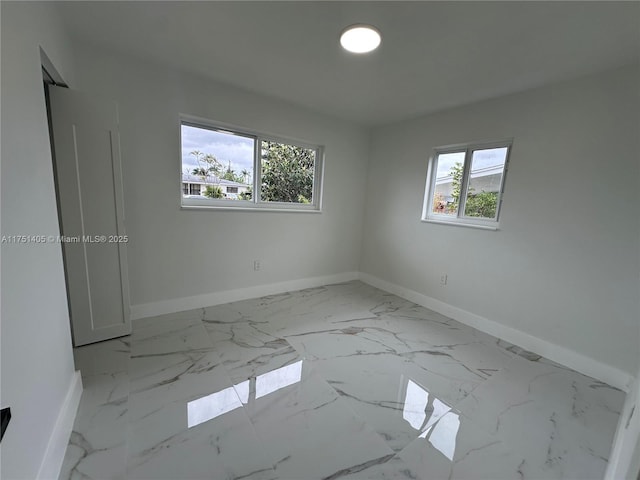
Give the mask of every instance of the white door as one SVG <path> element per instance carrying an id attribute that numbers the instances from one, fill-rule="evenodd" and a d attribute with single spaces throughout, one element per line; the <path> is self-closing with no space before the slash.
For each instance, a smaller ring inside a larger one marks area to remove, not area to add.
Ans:
<path id="1" fill-rule="evenodd" d="M 131 330 L 126 252 L 127 239 L 124 227 L 123 193 L 118 126 L 118 112 L 116 103 L 61 87 L 49 86 L 50 108 L 58 202 L 68 296 L 74 345 L 79 346 L 128 334 Z"/>

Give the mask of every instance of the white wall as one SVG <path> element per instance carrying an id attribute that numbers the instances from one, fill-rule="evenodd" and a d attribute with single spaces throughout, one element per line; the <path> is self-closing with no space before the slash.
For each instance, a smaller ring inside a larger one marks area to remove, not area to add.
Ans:
<path id="1" fill-rule="evenodd" d="M 0 475 L 3 479 L 36 478 L 45 458 L 48 444 L 74 378 L 74 370 L 61 249 L 59 244 L 30 244 L 18 245 L 2 244 L 1 331 L 1 407 L 11 407 L 12 418 L 1 444 L 1 466 Z M 1 235 L 59 235 L 39 47 L 41 46 L 67 81 L 72 82 L 71 62 L 67 49 L 68 42 L 59 27 L 56 15 L 50 5 L 2 2 L 1 101 L 2 129 L 1 166 Z"/>
<path id="2" fill-rule="evenodd" d="M 640 170 L 637 134 L 640 108 L 638 67 L 628 67 L 581 79 L 492 100 L 373 130 L 361 271 L 568 349 L 635 376 L 639 357 L 638 247 L 640 238 Z M 428 158 L 434 147 L 466 142 L 499 140 L 514 137 L 513 150 L 506 185 L 499 232 L 424 223 L 420 219 Z M 441 287 L 439 282 L 441 274 L 448 273 L 448 286 Z"/>
<path id="3" fill-rule="evenodd" d="M 367 158 L 368 138 L 364 129 L 274 100 L 205 79 L 151 65 L 138 60 L 86 47 L 77 51 L 77 89 L 107 96 L 119 101 L 123 169 L 125 192 L 125 221 L 130 240 L 128 251 L 132 306 L 284 281 L 357 271 L 360 253 Z M 192 211 L 179 209 L 180 180 L 179 113 L 192 115 L 325 146 L 324 202 L 322 214 L 221 211 Z M 261 271 L 253 272 L 253 259 L 261 260 Z"/>

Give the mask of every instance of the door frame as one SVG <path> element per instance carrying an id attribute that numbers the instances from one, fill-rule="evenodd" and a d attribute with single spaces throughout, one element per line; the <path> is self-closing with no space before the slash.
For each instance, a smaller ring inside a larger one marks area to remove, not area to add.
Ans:
<path id="1" fill-rule="evenodd" d="M 44 95 L 51 157 L 51 162 L 54 185 L 54 189 L 56 200 L 56 210 L 58 222 L 58 233 L 62 234 L 62 224 L 61 209 L 59 197 L 59 186 L 54 145 L 52 118 L 48 85 L 53 85 L 65 88 L 70 88 L 58 70 L 42 48 L 40 47 L 41 70 L 42 74 Z M 73 341 L 73 325 L 70 314 L 71 308 L 68 280 L 67 263 L 64 249 L 62 243 L 58 244 L 61 252 L 65 282 L 65 291 L 67 302 L 67 310 L 71 336 L 72 347 L 74 346 Z"/>

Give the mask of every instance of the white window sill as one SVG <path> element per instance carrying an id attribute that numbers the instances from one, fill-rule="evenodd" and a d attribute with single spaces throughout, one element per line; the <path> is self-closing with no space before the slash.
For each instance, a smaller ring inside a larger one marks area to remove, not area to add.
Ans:
<path id="1" fill-rule="evenodd" d="M 478 229 L 495 231 L 499 230 L 498 222 L 492 223 L 475 223 L 472 221 L 461 219 L 451 219 L 449 220 L 445 219 L 431 218 L 432 217 L 420 219 L 423 223 L 431 223 L 443 225 L 455 226 L 473 228 Z"/>
<path id="2" fill-rule="evenodd" d="M 290 213 L 316 213 L 314 214 L 322 213 L 322 210 L 313 208 L 279 207 L 261 207 L 253 206 L 249 207 L 241 206 L 236 207 L 234 206 L 212 205 L 193 205 L 181 204 L 180 208 L 183 210 L 206 210 L 229 211 L 254 212 L 267 212 Z"/>

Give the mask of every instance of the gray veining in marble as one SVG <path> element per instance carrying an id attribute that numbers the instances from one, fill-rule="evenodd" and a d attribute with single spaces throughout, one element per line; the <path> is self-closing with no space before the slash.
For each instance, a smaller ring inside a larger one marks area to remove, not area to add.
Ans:
<path id="1" fill-rule="evenodd" d="M 602 479 L 625 393 L 405 300 L 359 282 L 349 282 L 135 321 L 133 335 L 75 349 L 76 367 L 82 371 L 84 391 L 60 477 L 64 479 L 247 479 L 251 480 L 390 479 Z"/>

